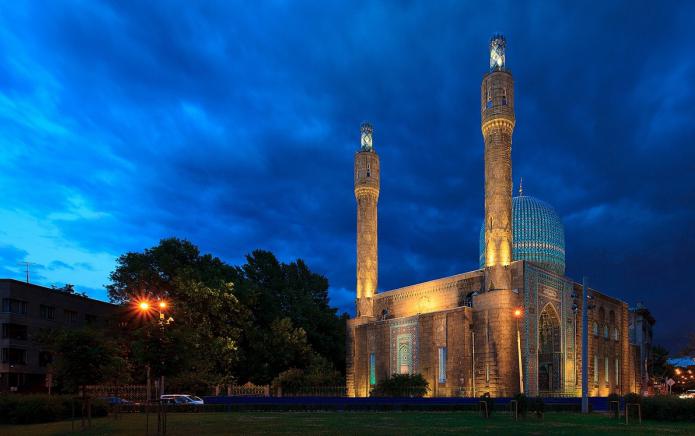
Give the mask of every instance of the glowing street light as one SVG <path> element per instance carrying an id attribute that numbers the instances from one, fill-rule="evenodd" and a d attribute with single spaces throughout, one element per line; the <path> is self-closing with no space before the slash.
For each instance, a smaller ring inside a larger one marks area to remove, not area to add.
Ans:
<path id="1" fill-rule="evenodd" d="M 147 301 L 143 301 L 138 304 L 139 309 L 143 311 L 148 311 L 150 307 L 149 303 Z"/>

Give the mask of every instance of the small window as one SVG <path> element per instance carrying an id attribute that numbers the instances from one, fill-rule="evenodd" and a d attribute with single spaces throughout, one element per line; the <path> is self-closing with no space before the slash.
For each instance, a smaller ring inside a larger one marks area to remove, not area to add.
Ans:
<path id="1" fill-rule="evenodd" d="M 490 380 L 490 370 L 489 363 L 486 363 L 486 384 L 489 384 Z"/>
<path id="2" fill-rule="evenodd" d="M 592 327 L 592 331 L 595 336 L 597 336 L 599 335 L 599 331 L 598 324 L 597 322 L 593 322 Z"/>
<path id="3" fill-rule="evenodd" d="M 376 383 L 376 370 L 375 353 L 370 353 L 369 360 L 369 377 L 370 385 L 375 385 Z"/>
<path id="4" fill-rule="evenodd" d="M 78 315 L 76 311 L 69 310 L 65 309 L 67 310 L 64 310 L 64 317 L 66 322 L 72 324 L 76 324 L 78 321 Z"/>
<path id="5" fill-rule="evenodd" d="M 15 364 L 26 365 L 26 350 L 17 348 L 13 348 L 2 348 L 2 363 Z"/>
<path id="6" fill-rule="evenodd" d="M 2 303 L 2 311 L 7 313 L 22 314 L 27 314 L 27 302 L 15 299 L 9 298 L 3 298 Z"/>
<path id="7" fill-rule="evenodd" d="M 28 330 L 27 326 L 18 324 L 8 323 L 2 323 L 2 338 L 16 340 L 27 340 L 28 336 Z"/>
<path id="8" fill-rule="evenodd" d="M 614 327 L 613 330 L 613 338 L 615 341 L 619 341 L 619 331 L 617 327 Z"/>
<path id="9" fill-rule="evenodd" d="M 368 161 L 367 166 L 366 173 L 366 177 L 370 177 L 371 173 L 370 164 Z"/>
<path id="10" fill-rule="evenodd" d="M 607 340 L 609 337 L 609 327 L 608 325 L 604 325 L 604 336 Z"/>
<path id="11" fill-rule="evenodd" d="M 439 383 L 446 383 L 446 367 L 447 351 L 447 347 L 441 347 L 438 349 L 439 353 L 439 372 L 438 379 Z"/>
<path id="12" fill-rule="evenodd" d="M 488 109 L 493 107 L 493 105 L 492 100 L 488 100 L 486 105 L 486 109 L 487 107 Z"/>
<path id="13" fill-rule="evenodd" d="M 507 95 L 506 88 L 503 88 L 503 93 L 501 101 L 502 101 L 501 105 L 507 105 Z"/>
<path id="14" fill-rule="evenodd" d="M 606 355 L 605 360 L 605 383 L 608 384 L 609 384 L 609 359 Z"/>
<path id="15" fill-rule="evenodd" d="M 55 307 L 52 306 L 40 305 L 40 315 L 41 319 L 48 320 L 55 320 Z"/>

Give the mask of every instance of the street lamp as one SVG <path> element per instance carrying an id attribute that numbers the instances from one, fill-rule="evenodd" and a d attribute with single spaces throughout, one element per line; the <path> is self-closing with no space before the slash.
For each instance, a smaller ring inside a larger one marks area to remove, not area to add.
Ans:
<path id="1" fill-rule="evenodd" d="M 149 314 L 151 310 L 157 312 L 159 315 L 159 324 L 163 334 L 164 326 L 169 324 L 174 321 L 174 318 L 170 316 L 167 318 L 164 312 L 168 307 L 168 303 L 164 300 L 160 300 L 156 306 L 151 305 L 148 300 L 142 300 L 137 303 L 137 307 L 143 315 Z M 150 367 L 148 363 L 147 368 L 147 401 L 149 402 L 151 396 L 150 389 L 151 382 L 150 379 Z M 164 376 L 161 376 L 160 381 L 160 395 L 164 393 L 163 389 L 164 381 Z"/>
<path id="2" fill-rule="evenodd" d="M 519 373 L 519 381 L 520 393 L 524 395 L 523 374 L 522 362 L 521 353 L 520 333 L 519 326 L 519 320 L 523 315 L 523 310 L 520 308 L 516 308 L 514 311 L 514 316 L 516 320 L 517 340 L 518 363 Z"/>

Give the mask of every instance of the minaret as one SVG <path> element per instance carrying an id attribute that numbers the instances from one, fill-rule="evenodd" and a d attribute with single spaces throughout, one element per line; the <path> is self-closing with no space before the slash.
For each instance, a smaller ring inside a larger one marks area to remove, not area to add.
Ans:
<path id="1" fill-rule="evenodd" d="M 361 149 L 355 154 L 354 167 L 354 191 L 357 202 L 357 283 L 356 317 L 373 317 L 372 299 L 377 290 L 378 272 L 378 261 L 377 206 L 380 188 L 380 178 L 379 157 L 373 148 L 372 137 L 373 127 L 368 123 L 362 123 L 361 128 Z"/>
<path id="2" fill-rule="evenodd" d="M 515 124 L 513 76 L 505 65 L 505 50 L 506 42 L 503 36 L 497 35 L 490 40 L 490 70 L 483 78 L 481 89 L 481 127 L 485 145 L 484 153 L 485 167 L 485 246 L 486 290 L 511 289 L 511 274 L 509 268 L 512 258 L 512 182 L 511 151 L 512 135 Z"/>

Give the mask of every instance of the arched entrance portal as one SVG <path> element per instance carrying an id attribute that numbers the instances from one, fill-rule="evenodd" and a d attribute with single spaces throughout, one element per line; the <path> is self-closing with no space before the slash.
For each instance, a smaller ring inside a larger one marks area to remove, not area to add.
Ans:
<path id="1" fill-rule="evenodd" d="M 550 392 L 562 390 L 561 369 L 562 360 L 561 345 L 560 321 L 556 311 L 551 304 L 547 304 L 541 312 L 538 324 L 538 339 L 539 343 L 538 354 L 538 386 L 539 392 Z"/>

